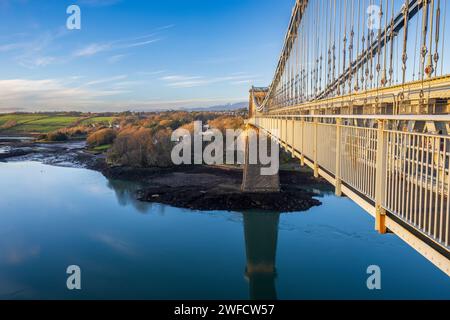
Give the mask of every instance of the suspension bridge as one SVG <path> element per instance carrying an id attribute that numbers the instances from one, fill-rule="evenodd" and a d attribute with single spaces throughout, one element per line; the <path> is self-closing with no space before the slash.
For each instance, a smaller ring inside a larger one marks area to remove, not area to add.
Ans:
<path id="1" fill-rule="evenodd" d="M 447 56 L 450 52 L 450 47 L 446 44 L 449 28 L 447 21 L 450 9 L 446 0 L 296 0 L 283 47 L 272 83 L 266 88 L 254 88 L 250 89 L 249 124 L 276 140 L 284 149 L 313 170 L 316 177 L 320 176 L 335 186 L 337 196 L 346 195 L 374 217 L 376 230 L 382 234 L 393 232 L 444 272 L 450 276 L 450 68 Z"/>

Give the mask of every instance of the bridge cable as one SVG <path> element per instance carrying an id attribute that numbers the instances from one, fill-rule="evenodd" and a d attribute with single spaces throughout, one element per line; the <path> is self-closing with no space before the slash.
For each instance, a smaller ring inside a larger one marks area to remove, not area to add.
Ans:
<path id="1" fill-rule="evenodd" d="M 372 87 L 371 86 L 371 82 L 373 81 L 373 65 L 374 61 L 373 57 L 374 51 L 370 49 L 370 56 L 367 62 L 366 77 L 366 90 L 367 90 Z M 374 33 L 373 29 L 368 26 L 367 35 L 368 35 L 367 42 L 367 50 L 369 50 L 370 46 L 374 39 Z M 374 0 L 370 0 L 370 3 L 369 1 L 371 8 L 374 4 Z"/>
<path id="2" fill-rule="evenodd" d="M 379 93 L 380 73 L 381 69 L 381 25 L 383 14 L 383 0 L 380 0 L 380 4 L 379 23 L 378 37 L 377 60 L 376 70 L 377 74 L 376 81 L 376 90 L 377 88 L 376 95 L 376 102 L 377 106 L 375 107 L 378 107 Z"/>
<path id="3" fill-rule="evenodd" d="M 394 60 L 395 37 L 394 26 L 394 12 L 395 8 L 394 4 L 394 0 L 391 0 L 392 7 L 391 8 L 391 12 L 390 39 L 391 43 L 390 50 L 390 59 L 389 78 L 389 83 L 391 87 L 394 80 L 394 64 L 393 66 Z"/>
<path id="4" fill-rule="evenodd" d="M 387 29 L 388 23 L 389 7 L 388 2 L 389 0 L 386 0 L 386 6 L 385 23 L 384 42 L 384 46 L 383 55 L 384 65 L 382 74 L 381 79 L 381 86 L 383 86 L 384 87 L 387 83 L 387 38 L 388 34 Z"/>
<path id="5" fill-rule="evenodd" d="M 361 32 L 360 28 L 361 10 L 361 0 L 358 0 L 358 25 L 357 30 L 358 28 L 357 39 L 357 44 L 356 57 L 358 58 L 360 54 L 360 40 Z M 356 93 L 357 92 L 359 91 L 359 74 L 358 70 L 356 70 L 356 76 L 354 89 Z"/>
<path id="6" fill-rule="evenodd" d="M 365 76 L 365 72 L 367 67 L 368 59 L 366 58 L 363 62 L 360 69 L 361 74 L 360 77 L 361 82 L 360 83 L 360 89 L 364 91 L 366 90 L 365 83 L 366 78 Z M 364 22 L 362 25 L 361 51 L 361 52 L 357 59 L 358 60 L 363 57 L 363 53 L 365 52 L 366 32 L 366 28 L 364 26 Z M 363 7 L 362 5 L 363 11 L 366 6 L 366 0 L 363 0 Z M 363 21 L 365 16 L 363 13 Z"/>
<path id="7" fill-rule="evenodd" d="M 428 17 L 428 5 L 427 0 L 422 0 L 424 1 L 424 5 L 422 13 L 422 32 L 421 47 L 421 51 L 420 72 L 420 78 L 422 81 L 423 85 L 425 66 L 425 60 L 427 52 L 426 41 L 427 37 L 427 33 L 428 27 L 427 29 Z"/>
<path id="8" fill-rule="evenodd" d="M 354 31 L 354 18 L 355 20 L 354 0 L 351 0 L 351 21 L 352 21 L 350 33 L 349 55 L 349 71 L 350 69 L 349 78 L 349 86 L 348 90 L 351 95 L 353 93 L 353 89 L 352 85 L 353 81 L 353 64 L 352 66 L 353 56 L 354 36 L 355 32 Z"/>
<path id="9" fill-rule="evenodd" d="M 433 44 L 434 26 L 435 4 L 435 0 L 431 0 L 431 4 L 430 5 L 431 9 L 430 20 L 430 25 L 429 46 L 429 51 L 428 60 L 427 71 L 426 73 L 428 78 L 431 78 L 434 72 L 433 55 Z M 428 102 L 429 102 L 431 95 L 431 81 L 427 83 L 429 83 L 428 90 Z M 436 20 L 436 24 L 438 24 L 437 18 Z M 436 27 L 436 31 L 438 31 L 438 27 Z M 438 36 L 435 38 L 438 39 Z"/>
<path id="10" fill-rule="evenodd" d="M 435 68 L 434 73 L 436 77 L 438 75 L 439 55 L 439 49 L 440 33 L 441 13 L 441 2 L 442 1 L 438 0 L 437 6 L 436 17 L 436 28 L 435 43 L 435 47 L 434 62 Z"/>
<path id="11" fill-rule="evenodd" d="M 379 15 L 380 19 L 379 18 L 380 27 L 378 31 L 378 36 L 377 61 L 378 61 L 376 66 L 377 76 L 376 80 L 377 86 L 378 88 L 379 79 L 380 81 L 380 76 L 379 74 L 381 70 L 381 60 L 380 62 L 381 56 L 381 25 L 383 14 L 383 0 L 380 0 L 380 11 Z M 377 91 L 377 95 L 378 97 L 378 93 Z"/>
<path id="12" fill-rule="evenodd" d="M 403 41 L 402 62 L 402 76 L 403 92 L 405 88 L 406 77 L 407 63 L 408 58 L 407 51 L 408 34 L 409 28 L 409 21 L 408 17 L 409 13 L 409 0 L 405 0 L 404 9 L 404 34 Z"/>
<path id="13" fill-rule="evenodd" d="M 332 7 L 332 0 L 329 0 L 328 6 L 327 15 L 329 22 L 329 32 L 327 33 L 328 53 L 327 72 L 326 88 L 329 85 L 331 77 L 331 64 L 332 60 L 331 56 L 332 36 L 331 37 L 332 27 L 332 19 L 333 17 L 331 13 Z"/>
<path id="14" fill-rule="evenodd" d="M 348 6 L 348 2 L 347 0 L 343 0 L 345 1 L 344 10 L 344 29 L 343 48 L 343 64 L 342 69 L 344 74 L 345 73 L 346 59 L 346 53 L 347 47 L 346 49 L 347 43 L 347 16 Z M 342 90 L 341 94 L 344 95 L 345 93 L 345 81 L 341 81 L 343 82 L 339 84 L 342 85 Z"/>
<path id="15" fill-rule="evenodd" d="M 428 55 L 427 64 L 425 72 L 425 73 L 429 78 L 434 73 L 433 56 L 433 38 L 434 18 L 434 14 L 435 0 L 431 0 L 430 8 L 429 27 L 430 28 L 429 41 Z"/>
<path id="16" fill-rule="evenodd" d="M 339 38 L 338 41 L 338 58 L 337 73 L 339 73 L 341 68 L 340 66 L 341 64 L 341 42 Z M 340 85 L 339 74 L 337 74 L 338 79 L 337 80 L 337 95 L 340 95 Z M 337 34 L 341 35 L 342 33 L 342 19 L 339 19 L 339 33 Z M 342 16 L 342 2 L 339 6 L 339 16 Z"/>
<path id="17" fill-rule="evenodd" d="M 420 35 L 419 34 L 419 26 L 420 22 L 419 20 L 420 16 L 418 15 L 416 24 L 415 41 L 414 53 L 413 70 L 413 75 L 412 73 L 413 79 L 411 80 L 415 81 L 415 78 L 417 69 L 416 69 L 418 64 L 419 66 L 420 62 L 417 60 L 418 56 L 417 58 L 418 49 L 417 51 L 419 39 Z M 418 80 L 420 71 L 418 71 L 417 74 Z"/>
<path id="18" fill-rule="evenodd" d="M 324 47 L 326 51 L 326 41 L 324 42 L 319 40 L 320 46 L 320 52 L 319 73 L 318 92 L 322 91 L 321 90 L 322 85 L 323 69 L 323 53 Z M 321 32 L 317 35 L 325 33 L 326 35 L 326 25 L 324 29 L 324 24 L 320 24 L 320 26 Z M 319 20 L 320 18 L 320 10 L 318 10 L 319 16 Z"/>
<path id="19" fill-rule="evenodd" d="M 447 10 L 447 6 L 448 0 L 444 1 L 444 11 L 443 30 L 443 35 L 442 44 L 441 69 L 441 76 L 443 75 L 444 63 L 444 56 L 445 50 L 444 52 L 445 45 L 446 31 L 445 33 L 446 24 Z"/>

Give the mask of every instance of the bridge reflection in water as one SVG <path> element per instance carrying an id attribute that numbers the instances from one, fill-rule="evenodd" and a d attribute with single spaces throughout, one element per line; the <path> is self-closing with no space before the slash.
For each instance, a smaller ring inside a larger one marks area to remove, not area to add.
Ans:
<path id="1" fill-rule="evenodd" d="M 249 291 L 250 299 L 255 300 L 273 300 L 277 299 L 277 295 L 275 282 L 276 278 L 276 254 L 280 213 L 247 212 L 249 213 L 243 213 L 243 218 L 245 238 L 247 264 L 245 271 L 245 275 L 249 283 Z"/>

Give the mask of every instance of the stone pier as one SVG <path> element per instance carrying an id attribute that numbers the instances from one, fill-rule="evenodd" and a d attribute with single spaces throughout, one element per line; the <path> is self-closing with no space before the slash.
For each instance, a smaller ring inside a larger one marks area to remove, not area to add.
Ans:
<path id="1" fill-rule="evenodd" d="M 250 134 L 246 134 L 245 149 L 245 161 L 243 173 L 243 182 L 241 188 L 243 192 L 254 193 L 265 193 L 280 192 L 280 184 L 278 170 L 275 175 L 261 175 L 261 169 L 265 167 L 269 167 L 271 165 L 262 165 L 260 161 L 259 152 L 260 147 L 260 142 L 257 135 L 262 134 L 255 128 L 247 129 L 248 133 L 250 129 L 256 131 L 256 138 L 253 136 L 254 142 L 257 146 L 257 150 L 252 150 L 257 152 L 258 156 L 257 157 L 258 160 L 256 164 L 250 164 L 250 140 L 252 137 Z M 269 141 L 266 143 L 270 144 L 270 139 L 266 139 Z M 270 151 L 270 145 L 266 148 Z"/>

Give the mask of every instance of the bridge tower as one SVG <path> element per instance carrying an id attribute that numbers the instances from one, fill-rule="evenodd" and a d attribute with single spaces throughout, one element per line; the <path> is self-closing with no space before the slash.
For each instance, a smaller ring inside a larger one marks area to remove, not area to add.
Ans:
<path id="1" fill-rule="evenodd" d="M 269 88 L 265 87 L 252 87 L 250 91 L 249 90 L 250 95 L 249 104 L 249 118 L 256 116 L 257 108 L 257 106 L 261 105 L 266 98 L 266 96 L 269 90 Z"/>

